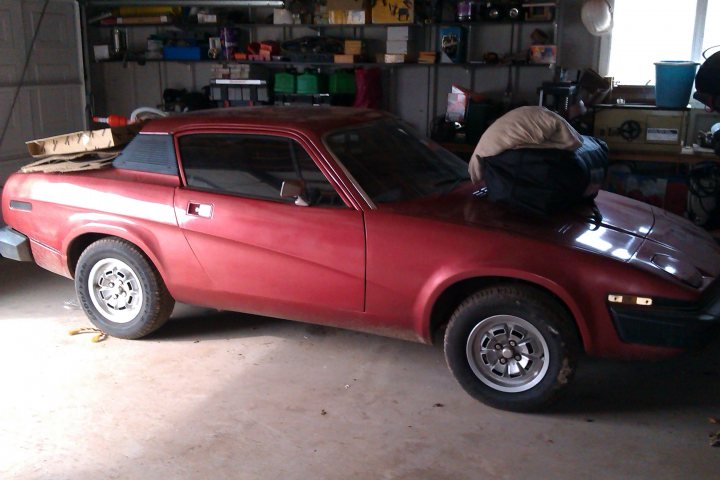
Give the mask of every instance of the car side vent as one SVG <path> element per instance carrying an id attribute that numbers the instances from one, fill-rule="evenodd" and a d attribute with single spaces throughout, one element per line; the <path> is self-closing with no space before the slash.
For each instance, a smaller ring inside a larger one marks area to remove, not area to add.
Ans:
<path id="1" fill-rule="evenodd" d="M 167 134 L 143 134 L 141 133 L 134 138 L 124 149 L 118 157 L 112 162 L 115 168 L 148 172 L 178 175 L 178 170 L 172 136 Z"/>

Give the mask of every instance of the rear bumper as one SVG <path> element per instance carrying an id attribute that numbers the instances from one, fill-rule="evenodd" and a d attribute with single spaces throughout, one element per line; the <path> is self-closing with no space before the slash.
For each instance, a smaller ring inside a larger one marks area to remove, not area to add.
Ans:
<path id="1" fill-rule="evenodd" d="M 33 258 L 29 239 L 24 235 L 7 226 L 0 228 L 0 256 L 10 259 L 20 261 L 33 261 Z"/>
<path id="2" fill-rule="evenodd" d="M 624 342 L 647 345 L 686 349 L 702 346 L 715 338 L 720 331 L 720 281 L 715 281 L 703 294 L 698 302 L 689 302 L 655 298 L 652 307 L 629 306 L 609 303 L 609 309 L 619 337 Z"/>

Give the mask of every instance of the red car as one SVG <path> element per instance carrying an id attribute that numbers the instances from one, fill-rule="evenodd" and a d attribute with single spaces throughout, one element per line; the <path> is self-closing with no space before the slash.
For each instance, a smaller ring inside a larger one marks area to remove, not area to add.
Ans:
<path id="1" fill-rule="evenodd" d="M 3 188 L 2 211 L 7 226 L 0 235 L 3 256 L 32 261 L 49 270 L 74 279 L 78 298 L 93 324 L 113 336 L 131 339 L 144 337 L 166 323 L 175 301 L 372 332 L 430 343 L 444 334 L 444 348 L 451 371 L 465 390 L 484 403 L 510 410 L 533 410 L 546 406 L 571 379 L 579 355 L 648 359 L 664 357 L 701 344 L 714 330 L 720 314 L 720 249 L 707 233 L 679 217 L 636 201 L 603 192 L 595 199 L 601 218 L 580 209 L 548 218 L 529 217 L 510 212 L 478 194 L 468 179 L 466 164 L 385 113 L 335 108 L 260 107 L 209 111 L 150 121 L 108 169 L 82 173 L 13 175 Z"/>

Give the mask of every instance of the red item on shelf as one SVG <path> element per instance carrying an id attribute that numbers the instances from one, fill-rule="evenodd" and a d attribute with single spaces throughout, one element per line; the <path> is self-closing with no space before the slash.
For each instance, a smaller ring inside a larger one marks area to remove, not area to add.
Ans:
<path id="1" fill-rule="evenodd" d="M 103 123 L 108 125 L 111 127 L 116 127 L 125 126 L 129 124 L 129 119 L 123 116 L 111 114 L 106 117 L 93 116 L 93 121 L 97 123 Z"/>
<path id="2" fill-rule="evenodd" d="M 258 55 L 260 52 L 261 47 L 260 43 L 256 42 L 252 42 L 248 44 L 246 48 L 248 54 L 254 55 Z"/>

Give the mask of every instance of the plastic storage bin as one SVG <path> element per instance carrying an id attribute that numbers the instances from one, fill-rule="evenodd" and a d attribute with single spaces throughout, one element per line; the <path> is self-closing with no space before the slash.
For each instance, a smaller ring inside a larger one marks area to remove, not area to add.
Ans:
<path id="1" fill-rule="evenodd" d="M 327 93 L 327 76 L 316 72 L 309 72 L 307 71 L 297 76 L 297 94 L 312 94 Z"/>
<path id="2" fill-rule="evenodd" d="M 163 49 L 163 58 L 167 60 L 201 60 L 201 48 L 196 46 L 185 46 L 181 47 L 173 46 L 165 46 Z"/>
<path id="3" fill-rule="evenodd" d="M 355 94 L 356 90 L 355 78 L 354 74 L 339 70 L 330 75 L 329 80 L 329 93 L 334 94 Z"/>
<path id="4" fill-rule="evenodd" d="M 697 67 L 697 63 L 690 61 L 663 61 L 655 63 L 656 71 L 656 107 L 676 109 L 687 107 L 690 97 Z"/>
<path id="5" fill-rule="evenodd" d="M 297 78 L 295 73 L 289 72 L 277 72 L 274 76 L 274 93 L 295 93 L 297 88 Z"/>

